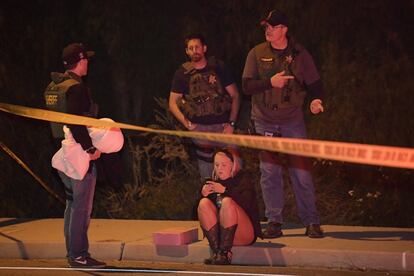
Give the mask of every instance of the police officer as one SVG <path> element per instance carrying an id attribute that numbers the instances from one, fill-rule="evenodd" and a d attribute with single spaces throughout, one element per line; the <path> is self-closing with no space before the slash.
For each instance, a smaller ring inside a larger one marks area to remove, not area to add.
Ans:
<path id="1" fill-rule="evenodd" d="M 89 169 L 84 178 L 80 180 L 74 179 L 59 171 L 59 175 L 64 183 L 66 196 L 66 207 L 64 215 L 64 232 L 66 244 L 68 262 L 70 267 L 82 267 L 97 268 L 104 267 L 106 264 L 91 257 L 88 250 L 89 246 L 87 233 L 90 221 L 97 175 L 94 161 L 100 157 L 100 152 L 93 145 L 86 126 L 68 124 L 67 126 L 76 142 L 80 144 L 84 151 L 89 154 L 90 162 Z M 78 115 L 96 117 L 97 113 L 96 105 L 93 103 L 89 89 L 82 79 L 88 72 L 89 58 L 95 54 L 91 51 L 87 51 L 84 45 L 80 43 L 72 43 L 63 49 L 62 57 L 64 66 L 66 70 L 64 73 L 51 73 L 52 80 L 44 92 L 47 107 L 53 110 Z M 62 125 L 52 125 L 52 132 L 55 138 L 63 137 Z"/>
<path id="2" fill-rule="evenodd" d="M 252 96 L 252 116 L 257 134 L 267 136 L 278 136 L 294 138 L 306 138 L 306 131 L 303 116 L 302 108 L 307 90 L 310 97 L 310 109 L 313 114 L 317 114 L 323 111 L 322 101 L 323 89 L 320 78 L 312 57 L 306 49 L 287 35 L 288 29 L 288 19 L 285 14 L 277 10 L 273 10 L 260 22 L 264 29 L 266 41 L 254 47 L 248 54 L 245 65 L 242 80 L 244 93 Z M 264 151 L 260 153 L 261 186 L 265 207 L 265 214 L 268 219 L 268 224 L 262 235 L 266 238 L 274 238 L 282 235 L 282 213 L 284 204 L 283 191 L 282 165 L 276 154 Z M 297 204 L 298 214 L 302 222 L 306 227 L 306 235 L 312 238 L 319 238 L 324 236 L 320 226 L 319 216 L 315 204 L 314 186 L 310 170 L 309 160 L 303 157 L 290 155 L 288 164 L 291 181 Z"/>
<path id="3" fill-rule="evenodd" d="M 239 109 L 240 102 L 238 90 L 233 77 L 223 62 L 213 57 L 206 58 L 207 47 L 204 37 L 199 34 L 195 34 L 188 36 L 185 40 L 185 51 L 190 60 L 181 65 L 176 71 L 172 81 L 172 85 L 169 100 L 169 107 L 171 112 L 186 129 L 194 131 L 224 133 L 229 134 L 233 133 Z M 211 177 L 213 169 L 213 163 L 212 156 L 214 152 L 214 148 L 222 145 L 204 140 L 194 139 L 200 174 L 202 178 Z"/>

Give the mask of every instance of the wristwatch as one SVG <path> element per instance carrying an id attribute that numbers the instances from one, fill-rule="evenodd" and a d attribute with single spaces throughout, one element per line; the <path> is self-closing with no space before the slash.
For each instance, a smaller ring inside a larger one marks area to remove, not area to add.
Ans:
<path id="1" fill-rule="evenodd" d="M 234 121 L 229 121 L 228 123 L 231 127 L 235 128 L 236 122 Z"/>
<path id="2" fill-rule="evenodd" d="M 85 151 L 89 154 L 94 154 L 96 150 L 97 149 L 93 146 L 92 146 L 86 150 Z"/>

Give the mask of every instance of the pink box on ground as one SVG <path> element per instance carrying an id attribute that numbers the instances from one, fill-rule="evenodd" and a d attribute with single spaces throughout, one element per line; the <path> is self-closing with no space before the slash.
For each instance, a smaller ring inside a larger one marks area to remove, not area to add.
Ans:
<path id="1" fill-rule="evenodd" d="M 183 245 L 198 241 L 198 227 L 173 227 L 175 228 L 170 228 L 157 231 L 152 233 L 153 239 L 154 244 L 159 245 Z"/>

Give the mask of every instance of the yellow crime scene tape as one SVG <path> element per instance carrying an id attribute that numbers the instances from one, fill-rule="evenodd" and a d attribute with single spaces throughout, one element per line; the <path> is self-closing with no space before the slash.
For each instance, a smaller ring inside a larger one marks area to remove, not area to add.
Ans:
<path id="1" fill-rule="evenodd" d="M 153 133 L 200 139 L 264 150 L 304 156 L 332 160 L 372 165 L 411 169 L 414 169 L 414 148 L 409 148 L 374 145 L 353 143 L 291 138 L 257 136 L 234 134 L 228 134 L 205 132 L 183 131 L 153 129 L 129 124 L 105 121 L 93 118 L 40 109 L 33 108 L 3 103 L 0 103 L 0 110 L 9 113 L 30 118 L 61 123 L 83 125 L 109 128 L 113 127 Z"/>
<path id="2" fill-rule="evenodd" d="M 31 175 L 36 179 L 45 190 L 51 194 L 60 202 L 64 205 L 65 204 L 65 200 L 63 199 L 50 188 L 49 187 L 46 183 L 31 170 L 27 165 L 2 142 L 0 140 L 0 147 L 12 158 L 20 165 Z"/>

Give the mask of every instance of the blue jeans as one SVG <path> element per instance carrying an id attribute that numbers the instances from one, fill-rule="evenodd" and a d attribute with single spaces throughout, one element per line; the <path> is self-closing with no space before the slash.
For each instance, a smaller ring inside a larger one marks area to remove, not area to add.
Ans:
<path id="1" fill-rule="evenodd" d="M 316 207 L 314 186 L 310 170 L 311 166 L 310 159 L 295 155 L 288 155 L 288 169 L 293 190 L 295 195 L 299 218 L 305 226 L 312 224 L 319 224 L 319 216 Z M 263 151 L 260 154 L 261 186 L 265 208 L 265 214 L 269 221 L 274 222 L 283 223 L 283 219 L 282 214 L 284 206 L 284 199 L 282 165 L 279 154 L 273 152 Z M 269 135 L 272 133 L 279 133 L 282 137 L 293 138 L 306 138 L 306 128 L 303 120 L 296 121 L 285 123 L 281 125 L 275 125 L 265 122 L 255 121 L 255 125 L 256 133 L 263 135 Z"/>
<path id="2" fill-rule="evenodd" d="M 214 153 L 215 148 L 221 148 L 227 146 L 224 144 L 206 140 L 198 139 L 191 139 L 196 146 L 196 152 L 197 156 L 199 156 L 204 159 L 198 158 L 198 167 L 202 182 L 206 178 L 212 178 L 213 166 L 212 157 Z M 204 132 L 223 133 L 224 128 L 222 123 L 218 124 L 206 125 L 198 124 L 197 127 L 192 131 Z M 200 149 L 207 149 L 204 151 Z M 211 162 L 207 161 L 209 158 Z"/>
<path id="3" fill-rule="evenodd" d="M 77 180 L 70 178 L 60 171 L 59 174 L 65 186 L 66 200 L 66 208 L 64 214 L 64 233 L 66 245 L 67 257 L 74 258 L 81 256 L 85 257 L 89 256 L 89 243 L 87 233 L 90 222 L 97 174 L 95 163 L 90 163 L 91 168 L 90 169 L 82 180 Z"/>

